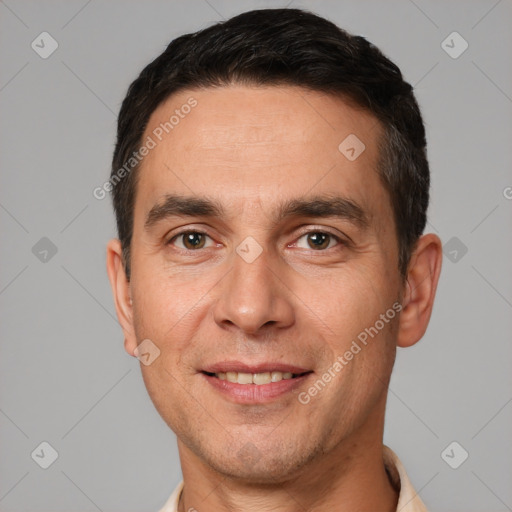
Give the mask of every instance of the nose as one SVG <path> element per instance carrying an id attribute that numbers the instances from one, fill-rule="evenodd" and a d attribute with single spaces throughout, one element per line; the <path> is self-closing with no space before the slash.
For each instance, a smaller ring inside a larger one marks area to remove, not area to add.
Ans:
<path id="1" fill-rule="evenodd" d="M 256 259 L 249 263 L 237 254 L 233 255 L 233 267 L 224 278 L 218 291 L 219 295 L 214 307 L 214 321 L 223 329 L 238 329 L 247 334 L 255 335 L 267 331 L 271 328 L 285 328 L 291 326 L 294 322 L 293 294 L 285 282 L 285 271 L 280 273 L 275 262 L 273 269 L 265 251 Z"/>

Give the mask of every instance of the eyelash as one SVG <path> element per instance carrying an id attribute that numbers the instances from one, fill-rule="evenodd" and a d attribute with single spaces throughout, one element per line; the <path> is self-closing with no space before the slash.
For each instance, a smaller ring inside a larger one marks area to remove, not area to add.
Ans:
<path id="1" fill-rule="evenodd" d="M 327 252 L 328 250 L 335 249 L 339 246 L 345 247 L 349 245 L 349 242 L 334 234 L 329 231 L 317 229 L 313 229 L 302 233 L 297 239 L 297 241 L 303 237 L 309 234 L 324 234 L 334 239 L 337 243 L 334 247 L 330 247 L 326 249 L 321 249 L 317 250 L 309 249 L 314 252 Z M 199 234 L 208 237 L 212 239 L 206 232 L 199 230 L 191 230 L 189 229 L 178 233 L 172 236 L 166 244 L 167 245 L 173 245 L 173 241 L 182 236 L 189 234 Z M 201 251 L 201 249 L 194 250 L 192 249 L 185 249 L 178 247 L 176 249 L 180 251 L 183 251 L 188 253 Z"/>

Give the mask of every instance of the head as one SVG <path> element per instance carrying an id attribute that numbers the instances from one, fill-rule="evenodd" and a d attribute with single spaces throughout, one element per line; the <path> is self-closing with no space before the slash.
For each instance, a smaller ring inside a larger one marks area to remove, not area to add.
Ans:
<path id="1" fill-rule="evenodd" d="M 107 265 L 127 351 L 133 355 L 137 345 L 148 338 L 161 354 L 149 365 L 141 366 L 148 391 L 162 417 L 177 434 L 182 451 L 222 473 L 261 482 L 284 479 L 347 441 L 381 435 L 387 386 L 394 362 L 396 347 L 416 343 L 427 328 L 440 269 L 440 239 L 423 234 L 430 190 L 424 124 L 410 85 L 404 81 L 398 68 L 364 38 L 351 35 L 321 17 L 296 9 L 251 11 L 175 41 L 132 82 L 120 111 L 111 179 L 119 239 L 109 242 Z M 232 399 L 216 387 L 223 371 L 257 367 L 265 374 L 270 364 L 298 375 L 287 393 L 255 403 Z"/>

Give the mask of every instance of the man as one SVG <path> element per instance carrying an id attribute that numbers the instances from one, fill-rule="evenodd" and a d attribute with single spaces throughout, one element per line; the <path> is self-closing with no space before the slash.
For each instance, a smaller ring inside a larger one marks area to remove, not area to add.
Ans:
<path id="1" fill-rule="evenodd" d="M 177 436 L 183 479 L 161 512 L 190 511 L 426 511 L 396 455 L 382 443 L 386 397 L 397 346 L 410 347 L 422 337 L 429 321 L 442 261 L 441 241 L 433 234 L 423 234 L 430 191 L 424 125 L 410 85 L 403 81 L 399 69 L 363 38 L 351 36 L 324 19 L 297 9 L 254 10 L 175 41 L 134 80 L 120 110 L 111 181 L 119 238 L 108 243 L 107 267 L 128 354 L 139 357 L 146 388 L 158 412 Z"/>

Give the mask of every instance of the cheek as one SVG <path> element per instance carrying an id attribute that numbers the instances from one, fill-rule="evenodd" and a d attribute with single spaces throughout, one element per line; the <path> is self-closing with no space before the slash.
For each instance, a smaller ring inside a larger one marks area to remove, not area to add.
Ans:
<path id="1" fill-rule="evenodd" d="M 328 371 L 340 356 L 346 363 L 341 370 L 334 386 L 337 390 L 333 399 L 341 402 L 354 404 L 372 402 L 381 394 L 393 366 L 396 350 L 396 337 L 398 322 L 398 315 L 393 307 L 396 301 L 396 290 L 390 281 L 381 277 L 383 273 L 381 268 L 380 275 L 375 268 L 368 267 L 365 271 L 348 271 L 337 278 L 326 283 L 323 294 L 315 293 L 312 309 L 318 313 L 317 326 L 324 325 L 328 327 L 326 337 L 330 351 L 325 361 L 324 371 Z"/>
<path id="2" fill-rule="evenodd" d="M 398 287 L 386 277 L 382 267 L 377 265 L 368 265 L 364 267 L 358 264 L 358 268 L 351 268 L 341 269 L 317 281 L 315 286 L 309 281 L 302 284 L 301 289 L 297 294 L 303 299 L 306 306 L 316 317 L 316 323 L 320 321 L 324 323 L 330 338 L 335 338 L 342 342 L 357 336 L 360 332 L 374 324 L 392 305 L 398 297 Z"/>
<path id="3" fill-rule="evenodd" d="M 184 279 L 153 270 L 152 272 L 141 272 L 133 276 L 133 321 L 136 337 L 139 343 L 145 339 L 150 339 L 160 350 L 159 357 L 149 366 L 141 366 L 149 390 L 153 391 L 157 396 L 161 393 L 172 393 L 173 388 L 169 388 L 169 384 L 176 383 L 174 377 L 181 380 L 184 374 L 195 374 L 191 362 L 198 349 L 194 336 L 208 311 L 204 297 L 207 288 L 200 280 Z"/>
<path id="4" fill-rule="evenodd" d="M 156 265 L 149 264 L 152 268 L 148 271 L 134 272 L 132 276 L 132 287 L 134 322 L 136 333 L 138 339 L 149 338 L 162 343 L 175 330 L 179 330 L 190 321 L 190 317 L 200 304 L 200 300 L 204 293 L 204 285 L 198 280 L 188 279 L 184 280 L 175 275 L 159 270 Z"/>

